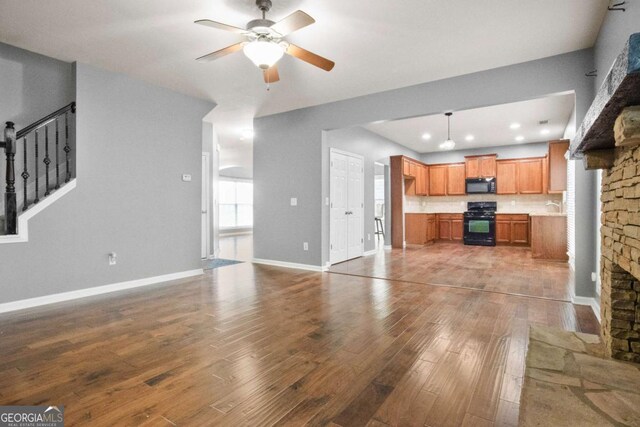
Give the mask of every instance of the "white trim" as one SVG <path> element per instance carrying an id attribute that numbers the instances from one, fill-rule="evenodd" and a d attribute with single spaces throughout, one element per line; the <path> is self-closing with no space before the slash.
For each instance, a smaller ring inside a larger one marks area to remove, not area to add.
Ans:
<path id="1" fill-rule="evenodd" d="M 598 301 L 594 298 L 585 297 L 577 296 L 573 296 L 571 299 L 573 304 L 580 305 L 590 306 L 599 322 L 601 322 L 600 307 Z"/>
<path id="2" fill-rule="evenodd" d="M 28 221 L 35 216 L 50 206 L 55 202 L 76 188 L 76 179 L 74 179 L 69 182 L 38 203 L 34 205 L 18 217 L 18 234 L 12 235 L 0 236 L 0 244 L 11 243 L 21 243 L 28 242 Z"/>
<path id="3" fill-rule="evenodd" d="M 72 300 L 114 292 L 170 281 L 186 278 L 203 274 L 203 269 L 196 269 L 181 272 L 146 278 L 106 285 L 38 297 L 5 303 L 0 304 L 0 313 L 10 312 L 40 306 Z"/>
<path id="4" fill-rule="evenodd" d="M 376 254 L 378 250 L 376 249 L 372 249 L 374 250 L 367 251 L 363 253 L 363 256 L 367 256 Z"/>
<path id="5" fill-rule="evenodd" d="M 205 256 L 201 259 L 207 259 L 211 254 L 212 239 L 211 238 L 211 229 L 212 225 L 211 214 L 211 164 L 210 153 L 206 152 L 202 152 L 202 158 L 205 163 L 205 176 L 201 177 L 204 182 L 204 198 L 207 200 L 201 200 L 201 204 L 205 204 L 207 207 L 201 206 L 201 208 L 205 208 L 206 212 L 205 229 L 204 231 L 205 235 Z"/>
<path id="6" fill-rule="evenodd" d="M 335 153 L 347 156 L 361 159 L 363 162 L 363 168 L 364 166 L 364 160 L 365 160 L 364 156 L 354 153 L 331 147 L 330 148 L 330 153 Z"/>
<path id="7" fill-rule="evenodd" d="M 392 249 L 392 245 L 385 245 L 384 244 L 383 249 L 387 250 L 391 250 Z"/>
<path id="8" fill-rule="evenodd" d="M 254 258 L 251 262 L 255 264 L 261 264 L 294 269 L 298 269 L 319 272 L 326 271 L 328 267 L 324 267 L 320 266 L 304 264 L 293 263 L 281 261 L 262 259 Z"/>

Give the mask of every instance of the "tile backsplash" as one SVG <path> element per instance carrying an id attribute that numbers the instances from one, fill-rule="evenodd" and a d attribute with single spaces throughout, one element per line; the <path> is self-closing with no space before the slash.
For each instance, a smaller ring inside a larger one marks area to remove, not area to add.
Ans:
<path id="1" fill-rule="evenodd" d="M 405 213 L 461 213 L 467 210 L 467 202 L 472 201 L 497 201 L 497 213 L 542 213 L 559 212 L 556 206 L 547 206 L 546 202 L 562 203 L 563 199 L 562 194 L 530 195 L 505 195 L 483 194 L 481 195 L 449 196 L 434 196 L 430 197 L 420 196 L 405 196 L 404 201 L 404 209 Z"/>

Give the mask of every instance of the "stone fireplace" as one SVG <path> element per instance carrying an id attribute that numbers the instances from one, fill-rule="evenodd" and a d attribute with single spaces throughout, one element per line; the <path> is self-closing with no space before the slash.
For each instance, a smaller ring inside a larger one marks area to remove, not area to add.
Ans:
<path id="1" fill-rule="evenodd" d="M 602 240 L 601 275 L 601 311 L 602 333 L 608 353 L 615 358 L 640 363 L 640 144 L 640 107 L 624 109 L 616 121 L 615 128 L 616 149 L 614 149 L 611 167 L 603 170 L 601 231 Z"/>
<path id="2" fill-rule="evenodd" d="M 631 35 L 607 75 L 577 132 L 570 149 L 573 158 L 583 158 L 586 169 L 599 169 L 603 170 L 601 194 L 602 205 L 601 224 L 601 293 L 600 298 L 602 334 L 608 355 L 618 359 L 640 363 L 640 32 Z"/>

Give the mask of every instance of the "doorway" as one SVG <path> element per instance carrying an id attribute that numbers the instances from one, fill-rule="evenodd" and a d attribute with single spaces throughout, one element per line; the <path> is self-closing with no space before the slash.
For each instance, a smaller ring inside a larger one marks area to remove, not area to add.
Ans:
<path id="1" fill-rule="evenodd" d="M 330 149 L 330 263 L 334 264 L 362 256 L 364 251 L 364 157 L 335 149 Z"/>
<path id="2" fill-rule="evenodd" d="M 201 179 L 202 179 L 201 192 L 201 258 L 205 259 L 209 258 L 210 250 L 210 227 L 211 223 L 210 216 L 210 198 L 211 190 L 210 183 L 209 164 L 210 154 L 206 152 L 202 152 L 202 166 Z"/>

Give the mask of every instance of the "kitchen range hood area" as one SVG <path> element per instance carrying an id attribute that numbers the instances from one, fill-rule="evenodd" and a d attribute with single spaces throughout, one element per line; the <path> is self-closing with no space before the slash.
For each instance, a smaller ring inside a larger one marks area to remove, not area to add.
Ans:
<path id="1" fill-rule="evenodd" d="M 460 162 L 429 164 L 404 156 L 393 156 L 390 161 L 391 183 L 391 239 L 393 248 L 403 248 L 409 245 L 424 245 L 445 241 L 484 246 L 507 245 L 532 247 L 533 258 L 552 259 L 565 261 L 567 257 L 567 222 L 563 207 L 563 195 L 567 188 L 567 154 L 569 147 L 569 140 L 556 140 L 548 142 L 548 150 L 544 156 L 520 158 L 500 158 L 497 154 L 491 153 L 461 157 Z"/>

